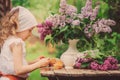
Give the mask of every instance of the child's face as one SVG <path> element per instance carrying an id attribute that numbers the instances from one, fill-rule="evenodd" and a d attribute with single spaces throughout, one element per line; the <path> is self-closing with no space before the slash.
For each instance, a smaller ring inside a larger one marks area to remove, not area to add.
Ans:
<path id="1" fill-rule="evenodd" d="M 30 35 L 31 37 L 32 31 L 34 27 L 30 28 L 30 29 L 20 32 L 16 33 L 18 34 L 16 35 L 24 40 L 26 40 Z"/>

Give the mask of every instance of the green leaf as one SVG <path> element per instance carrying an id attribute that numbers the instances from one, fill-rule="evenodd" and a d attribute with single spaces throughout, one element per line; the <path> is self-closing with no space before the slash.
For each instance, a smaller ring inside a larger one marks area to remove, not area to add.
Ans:
<path id="1" fill-rule="evenodd" d="M 64 26 L 66 27 L 61 28 L 59 33 L 61 33 L 67 30 L 69 26 Z"/>
<path id="2" fill-rule="evenodd" d="M 51 35 L 48 35 L 46 36 L 44 42 L 45 40 L 46 45 L 50 42 L 51 42 L 53 38 L 52 39 Z"/>
<path id="3" fill-rule="evenodd" d="M 103 64 L 104 63 L 103 60 L 98 60 L 96 61 L 100 64 Z"/>
<path id="4" fill-rule="evenodd" d="M 81 68 L 87 68 L 89 65 L 89 63 L 82 63 Z"/>

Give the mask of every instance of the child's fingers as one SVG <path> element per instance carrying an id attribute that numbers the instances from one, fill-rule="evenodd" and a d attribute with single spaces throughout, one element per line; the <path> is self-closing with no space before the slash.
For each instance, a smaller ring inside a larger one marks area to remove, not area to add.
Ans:
<path id="1" fill-rule="evenodd" d="M 45 58 L 45 56 L 40 56 L 39 59 L 41 59 Z"/>
<path id="2" fill-rule="evenodd" d="M 43 57 L 45 58 L 41 58 L 41 60 L 45 59 L 43 60 L 48 60 L 49 62 L 50 58 Z"/>

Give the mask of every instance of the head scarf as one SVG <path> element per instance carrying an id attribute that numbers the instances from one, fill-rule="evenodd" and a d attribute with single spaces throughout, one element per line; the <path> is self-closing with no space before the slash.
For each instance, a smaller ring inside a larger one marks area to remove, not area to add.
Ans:
<path id="1" fill-rule="evenodd" d="M 18 26 L 19 26 L 17 30 L 17 32 L 20 32 L 31 28 L 36 26 L 37 24 L 37 22 L 35 18 L 31 12 L 27 9 L 21 6 L 18 6 L 14 8 L 10 11 L 14 10 L 19 9 L 18 20 Z"/>

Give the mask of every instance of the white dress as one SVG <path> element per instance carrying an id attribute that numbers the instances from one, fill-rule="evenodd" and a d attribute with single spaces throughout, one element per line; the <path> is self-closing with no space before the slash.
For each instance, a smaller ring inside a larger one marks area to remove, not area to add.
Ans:
<path id="1" fill-rule="evenodd" d="M 23 51 L 23 60 L 22 58 L 23 62 L 23 65 L 27 65 L 27 62 L 25 58 L 26 54 L 25 45 L 24 41 L 20 38 L 17 38 L 13 36 L 11 36 L 7 38 L 4 43 L 1 49 L 0 58 L 0 71 L 4 74 L 9 74 L 16 75 L 15 72 L 14 68 L 13 57 L 9 46 L 11 46 L 9 45 L 15 42 L 17 44 L 18 43 L 22 43 Z M 29 75 L 27 74 L 23 75 L 19 75 L 19 77 L 23 77 L 23 78 Z M 0 80 L 5 80 L 5 79 L 1 79 L 4 77 L 1 77 Z M 7 78 L 6 80 L 9 80 Z"/>

